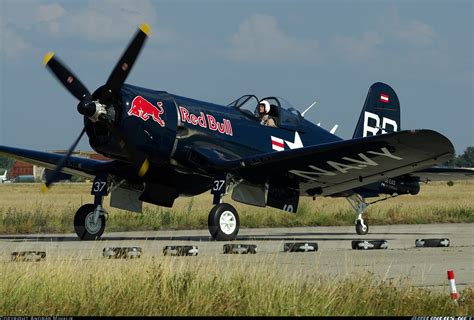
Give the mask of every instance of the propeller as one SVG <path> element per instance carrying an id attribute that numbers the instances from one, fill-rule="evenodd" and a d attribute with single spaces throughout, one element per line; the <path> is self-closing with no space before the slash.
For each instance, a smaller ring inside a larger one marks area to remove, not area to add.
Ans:
<path id="1" fill-rule="evenodd" d="M 56 57 L 54 52 L 48 52 L 44 57 L 43 62 L 51 71 L 69 92 L 74 96 L 80 101 L 87 100 L 91 101 L 92 98 L 90 93 L 88 90 L 76 76 Z"/>
<path id="2" fill-rule="evenodd" d="M 150 33 L 150 28 L 148 24 L 142 24 L 137 32 L 135 36 L 129 44 L 127 48 L 118 62 L 111 73 L 106 83 L 100 99 L 99 98 L 100 102 L 105 104 L 108 103 L 113 96 L 118 93 L 118 92 L 125 81 L 144 43 Z"/>
<path id="3" fill-rule="evenodd" d="M 114 124 L 112 119 L 107 113 L 107 109 L 113 106 L 111 104 L 125 81 L 146 40 L 150 33 L 150 28 L 148 24 L 142 24 L 117 63 L 111 73 L 106 83 L 101 90 L 101 94 L 98 100 L 94 101 L 92 96 L 89 91 L 79 79 L 79 78 L 72 73 L 61 60 L 56 57 L 54 52 L 48 52 L 44 57 L 43 62 L 64 87 L 75 97 L 79 100 L 77 107 L 78 112 L 95 122 L 99 121 L 105 124 L 117 141 L 122 149 L 127 153 L 134 166 L 138 168 L 138 174 L 141 178 L 145 175 L 149 167 L 149 161 L 128 142 L 125 136 L 121 134 Z M 43 186 L 43 191 L 47 190 L 56 179 L 70 157 L 86 130 L 85 126 L 68 151 L 58 164 Z"/>
<path id="4" fill-rule="evenodd" d="M 55 182 L 60 172 L 73 152 L 86 130 L 85 126 L 78 137 L 71 146 L 65 156 L 61 159 L 52 173 L 47 177 L 46 181 L 42 186 L 42 190 L 43 192 L 47 190 L 53 182 Z"/>

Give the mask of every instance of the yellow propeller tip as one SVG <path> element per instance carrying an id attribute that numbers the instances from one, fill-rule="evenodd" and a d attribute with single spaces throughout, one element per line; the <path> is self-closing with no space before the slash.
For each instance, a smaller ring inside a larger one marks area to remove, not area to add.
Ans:
<path id="1" fill-rule="evenodd" d="M 145 160 L 142 164 L 140 168 L 138 173 L 140 177 L 143 177 L 145 175 L 149 168 L 149 163 L 148 159 L 145 159 Z"/>
<path id="2" fill-rule="evenodd" d="M 42 193 L 46 193 L 48 190 L 48 188 L 44 182 L 41 186 L 41 191 Z"/>
<path id="3" fill-rule="evenodd" d="M 145 23 L 143 24 L 141 24 L 139 28 L 143 32 L 148 36 L 150 35 L 151 29 L 149 25 L 150 24 Z"/>
<path id="4" fill-rule="evenodd" d="M 51 52 L 46 53 L 43 59 L 44 66 L 45 65 L 47 65 L 51 59 L 52 59 L 55 54 L 56 53 L 49 51 Z"/>

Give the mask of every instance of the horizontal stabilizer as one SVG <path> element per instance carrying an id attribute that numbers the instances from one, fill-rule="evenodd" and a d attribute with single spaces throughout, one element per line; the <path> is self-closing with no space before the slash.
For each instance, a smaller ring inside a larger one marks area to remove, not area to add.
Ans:
<path id="1" fill-rule="evenodd" d="M 423 170 L 417 171 L 411 174 L 413 176 L 419 177 L 420 181 L 445 181 L 454 180 L 452 181 L 461 180 L 474 180 L 474 168 L 462 168 L 440 167 L 434 167 L 428 168 Z"/>

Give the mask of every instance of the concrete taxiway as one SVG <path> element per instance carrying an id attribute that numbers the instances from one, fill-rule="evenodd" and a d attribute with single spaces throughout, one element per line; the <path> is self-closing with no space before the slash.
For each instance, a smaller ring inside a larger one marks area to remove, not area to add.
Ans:
<path id="1" fill-rule="evenodd" d="M 458 290 L 474 285 L 474 224 L 424 224 L 422 225 L 404 225 L 370 226 L 370 233 L 365 236 L 357 236 L 353 226 L 241 229 L 237 240 L 232 242 L 220 242 L 212 241 L 207 230 L 154 231 L 140 232 L 106 232 L 100 241 L 79 241 L 75 234 L 0 235 L 0 262 L 6 263 L 11 260 L 11 252 L 27 250 L 46 251 L 48 261 L 68 259 L 103 259 L 102 250 L 106 247 L 140 247 L 143 253 L 141 259 L 153 258 L 158 259 L 163 258 L 163 247 L 173 245 L 189 245 L 198 246 L 198 256 L 180 257 L 173 257 L 177 259 L 186 259 L 190 264 L 194 261 L 225 264 L 240 261 L 251 264 L 262 264 L 262 268 L 267 267 L 271 260 L 271 268 L 278 268 L 287 274 L 298 274 L 302 277 L 322 276 L 327 277 L 349 276 L 354 273 L 371 272 L 380 279 L 407 280 L 414 286 L 448 290 L 447 270 L 454 270 Z M 257 245 L 257 255 L 223 255 L 223 245 L 227 243 Z M 351 246 L 352 240 L 378 240 L 383 239 L 388 241 L 388 248 L 377 250 L 353 250 Z M 290 242 L 317 242 L 319 247 L 317 252 L 288 253 L 283 250 L 284 244 Z M 415 239 L 446 238 L 450 239 L 450 247 L 420 248 L 415 247 Z"/>

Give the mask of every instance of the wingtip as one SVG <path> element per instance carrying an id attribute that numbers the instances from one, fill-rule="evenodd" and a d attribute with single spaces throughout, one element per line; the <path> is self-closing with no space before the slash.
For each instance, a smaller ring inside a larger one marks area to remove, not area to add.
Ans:
<path id="1" fill-rule="evenodd" d="M 139 26 L 140 30 L 146 34 L 148 36 L 150 36 L 151 29 L 149 24 L 145 23 L 144 23 Z"/>
<path id="2" fill-rule="evenodd" d="M 52 59 L 55 54 L 54 52 L 50 51 L 51 52 L 47 52 L 44 56 L 43 61 L 44 65 L 47 65 L 51 59 Z"/>

